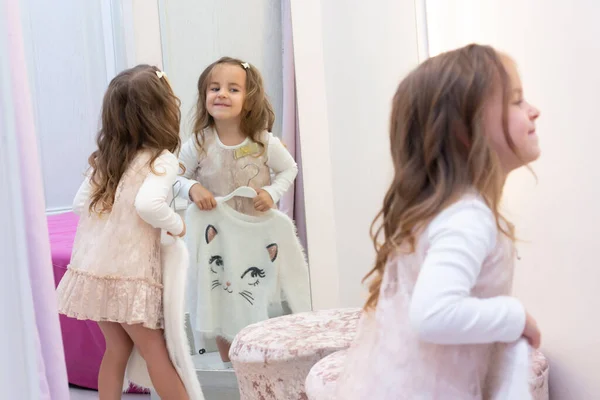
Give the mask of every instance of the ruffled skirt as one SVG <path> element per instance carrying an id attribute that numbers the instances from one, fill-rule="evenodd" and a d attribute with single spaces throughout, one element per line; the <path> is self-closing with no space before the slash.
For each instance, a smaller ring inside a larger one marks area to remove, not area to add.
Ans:
<path id="1" fill-rule="evenodd" d="M 85 271 L 69 267 L 57 288 L 58 308 L 59 312 L 69 317 L 84 320 L 103 321 L 130 324 L 140 324 L 151 329 L 160 329 L 164 328 L 162 296 L 163 285 L 143 278 L 111 276 L 101 276 Z"/>

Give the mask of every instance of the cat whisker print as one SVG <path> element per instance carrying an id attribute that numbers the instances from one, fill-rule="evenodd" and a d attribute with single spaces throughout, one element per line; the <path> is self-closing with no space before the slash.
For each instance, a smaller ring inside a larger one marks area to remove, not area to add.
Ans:
<path id="1" fill-rule="evenodd" d="M 255 300 L 252 293 L 246 290 L 239 292 L 240 296 L 244 298 L 250 305 L 253 305 Z"/>
<path id="2" fill-rule="evenodd" d="M 189 230 L 186 236 L 192 259 L 188 300 L 190 317 L 194 337 L 200 342 L 206 335 L 221 337 L 230 343 L 245 326 L 290 313 L 309 311 L 311 307 L 308 268 L 302 246 L 297 237 L 293 221 L 286 215 L 274 209 L 259 216 L 248 216 L 238 213 L 225 202 L 218 202 L 217 207 L 208 212 L 192 205 L 186 212 L 186 225 Z"/>

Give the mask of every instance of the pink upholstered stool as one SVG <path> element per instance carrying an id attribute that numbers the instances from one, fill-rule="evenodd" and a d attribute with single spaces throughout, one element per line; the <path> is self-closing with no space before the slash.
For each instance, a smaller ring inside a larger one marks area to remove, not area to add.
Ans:
<path id="1" fill-rule="evenodd" d="M 97 389 L 98 385 L 98 374 L 101 362 L 105 349 L 105 340 L 96 322 L 83 320 L 79 320 L 60 315 L 60 321 L 68 380 L 72 384 L 86 388 Z M 76 214 L 70 212 L 47 217 L 55 285 L 56 287 L 66 272 L 71 259 L 71 255 L 79 218 Z M 127 392 L 132 393 L 148 393 L 144 390 L 133 386 Z"/>
<path id="2" fill-rule="evenodd" d="M 229 355 L 236 373 L 240 392 L 241 400 L 281 400 L 306 398 L 304 385 L 309 372 L 315 363 L 330 354 L 349 347 L 354 338 L 361 310 L 355 308 L 320 311 L 289 315 L 264 321 L 247 327 L 240 332 L 233 341 Z"/>
<path id="3" fill-rule="evenodd" d="M 343 368 L 346 357 L 347 350 L 341 350 L 324 358 L 314 365 L 307 377 L 305 385 L 308 400 L 330 400 L 335 398 L 336 383 Z"/>
<path id="4" fill-rule="evenodd" d="M 530 379 L 530 384 L 533 400 L 549 400 L 549 363 L 545 356 L 540 351 L 534 351 L 532 358 L 532 369 Z"/>
<path id="5" fill-rule="evenodd" d="M 331 400 L 335 398 L 336 382 L 344 366 L 347 350 L 343 350 L 332 354 L 324 358 L 315 364 L 309 373 L 305 383 L 306 392 L 308 400 Z M 547 360 L 541 352 L 535 352 L 532 357 L 532 371 L 530 379 L 530 386 L 533 400 L 549 400 L 548 381 L 549 366 Z"/>

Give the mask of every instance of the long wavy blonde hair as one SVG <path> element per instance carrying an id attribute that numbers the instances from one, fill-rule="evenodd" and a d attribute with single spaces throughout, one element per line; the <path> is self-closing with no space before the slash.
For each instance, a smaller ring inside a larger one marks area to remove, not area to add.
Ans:
<path id="1" fill-rule="evenodd" d="M 377 306 L 384 271 L 388 258 L 401 247 L 414 253 L 417 233 L 434 217 L 469 190 L 476 190 L 494 213 L 498 229 L 514 240 L 514 228 L 500 213 L 499 208 L 505 177 L 496 153 L 492 149 L 483 127 L 483 111 L 487 101 L 495 90 L 501 90 L 503 98 L 502 124 L 505 138 L 511 150 L 517 154 L 514 144 L 508 133 L 507 111 L 512 83 L 503 63 L 505 57 L 488 46 L 471 45 L 428 59 L 414 70 L 400 83 L 393 99 L 390 133 L 391 153 L 395 172 L 393 180 L 385 196 L 382 208 L 371 225 L 371 236 L 377 252 L 375 265 L 362 281 L 369 281 L 369 296 L 365 306 L 367 310 Z"/>

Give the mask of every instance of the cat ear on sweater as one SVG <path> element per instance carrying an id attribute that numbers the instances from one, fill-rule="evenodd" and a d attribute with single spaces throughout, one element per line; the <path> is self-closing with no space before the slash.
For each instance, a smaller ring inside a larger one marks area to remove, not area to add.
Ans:
<path id="1" fill-rule="evenodd" d="M 214 226 L 210 225 L 208 225 L 205 231 L 205 240 L 207 244 L 210 244 L 214 238 L 215 238 L 218 233 L 218 232 Z"/>
<path id="2" fill-rule="evenodd" d="M 274 243 L 267 246 L 267 250 L 268 250 L 271 262 L 274 262 L 276 259 L 278 255 L 278 245 L 275 243 Z"/>

